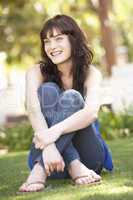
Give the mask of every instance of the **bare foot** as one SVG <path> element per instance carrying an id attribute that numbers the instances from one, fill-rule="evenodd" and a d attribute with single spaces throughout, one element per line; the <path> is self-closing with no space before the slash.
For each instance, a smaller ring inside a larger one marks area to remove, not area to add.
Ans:
<path id="1" fill-rule="evenodd" d="M 32 170 L 25 183 L 24 182 L 20 188 L 19 187 L 19 192 L 35 192 L 40 191 L 44 189 L 44 185 L 46 180 L 46 175 L 42 166 L 38 163 L 37 163 Z"/>
<path id="2" fill-rule="evenodd" d="M 100 182 L 101 178 L 101 176 L 100 176 L 94 172 L 95 171 L 89 169 L 82 163 L 78 160 L 75 160 L 71 162 L 68 169 L 70 175 L 75 184 L 80 185 L 90 184 L 90 185 L 94 183 L 95 184 L 99 182 Z"/>

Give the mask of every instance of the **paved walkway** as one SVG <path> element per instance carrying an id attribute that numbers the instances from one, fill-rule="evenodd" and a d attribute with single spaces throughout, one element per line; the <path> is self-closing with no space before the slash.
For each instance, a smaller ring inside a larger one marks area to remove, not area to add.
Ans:
<path id="1" fill-rule="evenodd" d="M 0 123 L 4 123 L 7 115 L 20 115 L 25 113 L 24 104 L 25 85 L 25 73 L 20 71 L 18 72 L 13 72 L 10 81 L 10 86 L 8 87 L 4 87 L 0 89 Z"/>
<path id="2" fill-rule="evenodd" d="M 133 114 L 133 64 L 127 64 L 122 66 L 116 67 L 114 67 L 112 73 L 112 77 L 104 79 L 103 83 L 106 89 L 107 86 L 108 88 L 104 95 L 106 97 L 107 99 L 108 93 L 111 100 L 112 98 L 112 105 L 115 112 L 124 111 L 124 110 L 128 110 L 129 114 Z"/>

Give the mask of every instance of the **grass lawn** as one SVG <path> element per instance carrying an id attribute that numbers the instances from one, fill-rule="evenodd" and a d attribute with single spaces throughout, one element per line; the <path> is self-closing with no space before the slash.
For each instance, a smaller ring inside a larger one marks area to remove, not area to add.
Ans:
<path id="1" fill-rule="evenodd" d="M 106 172 L 102 172 L 103 181 L 101 185 L 88 187 L 89 186 L 72 186 L 69 180 L 49 180 L 48 183 L 49 187 L 43 192 L 21 195 L 16 195 L 18 188 L 28 175 L 28 170 L 26 161 L 27 157 L 27 152 L 11 153 L 0 157 L 0 200 L 52 200 L 110 200 L 133 200 L 133 138 L 127 138 L 129 139 L 116 140 L 109 142 L 109 144 L 113 153 L 115 168 L 114 172 L 110 174 Z"/>

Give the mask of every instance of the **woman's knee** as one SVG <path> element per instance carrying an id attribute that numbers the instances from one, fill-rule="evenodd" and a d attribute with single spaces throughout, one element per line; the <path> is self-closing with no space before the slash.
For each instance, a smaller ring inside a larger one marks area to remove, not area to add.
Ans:
<path id="1" fill-rule="evenodd" d="M 38 89 L 38 94 L 39 100 L 41 104 L 41 106 L 49 107 L 53 107 L 57 102 L 59 97 L 60 92 L 60 88 L 59 87 L 56 83 L 52 82 L 48 82 L 41 84 L 41 85 Z"/>
<path id="2" fill-rule="evenodd" d="M 61 96 L 59 102 L 61 107 L 70 109 L 71 108 L 76 109 L 74 110 L 78 110 L 84 107 L 84 100 L 81 94 L 77 91 L 73 89 L 69 89 L 65 91 L 64 91 Z"/>
<path id="3" fill-rule="evenodd" d="M 38 93 L 41 95 L 45 93 L 42 92 L 46 91 L 50 93 L 52 93 L 56 94 L 60 92 L 60 89 L 58 85 L 54 82 L 45 82 L 43 83 L 42 83 L 38 89 Z"/>

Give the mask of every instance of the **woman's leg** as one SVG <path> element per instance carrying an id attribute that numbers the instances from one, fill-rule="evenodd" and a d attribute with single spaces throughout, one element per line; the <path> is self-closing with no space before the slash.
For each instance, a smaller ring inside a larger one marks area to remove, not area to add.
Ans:
<path id="1" fill-rule="evenodd" d="M 97 173 L 100 174 L 101 171 L 103 167 L 104 159 L 104 150 L 102 145 L 97 136 L 94 128 L 91 123 L 91 125 L 85 128 L 78 131 L 77 132 L 74 137 L 73 139 L 73 143 L 79 154 L 82 162 L 86 167 L 93 170 Z"/>
<path id="2" fill-rule="evenodd" d="M 102 169 L 103 159 L 103 150 L 101 145 L 98 140 L 97 136 L 95 135 L 94 130 L 92 132 L 90 129 L 91 126 L 89 126 L 89 132 L 87 130 L 87 135 L 89 134 L 89 137 L 83 137 L 83 140 L 81 140 L 82 145 L 84 146 L 84 139 L 86 139 L 86 150 L 88 147 L 88 149 L 92 148 L 94 158 L 93 156 L 92 160 L 88 158 L 90 157 L 89 153 L 83 152 L 88 155 L 84 158 L 87 159 L 87 162 L 83 164 L 87 164 L 89 163 L 91 164 L 86 166 L 89 167 L 87 168 L 80 162 L 79 161 L 81 156 L 78 154 L 77 149 L 73 147 L 73 142 L 70 140 L 73 139 L 73 141 L 76 136 L 75 132 L 73 135 L 72 133 L 62 136 L 59 140 L 60 142 L 63 138 L 65 142 L 65 138 L 69 137 L 68 141 L 68 148 L 65 148 L 65 150 L 63 154 L 63 158 L 67 161 L 67 166 L 69 166 L 71 162 L 72 163 L 73 163 L 70 168 L 71 173 L 69 174 L 73 177 L 75 177 L 78 175 L 77 174 L 82 177 L 83 176 L 90 174 L 90 171 L 88 172 L 88 168 L 95 170 L 96 172 L 100 173 L 101 169 Z M 80 93 L 72 89 L 68 90 L 65 91 L 65 92 L 61 94 L 60 100 L 57 107 L 57 113 L 60 113 L 63 114 L 58 116 L 62 118 L 59 120 L 60 121 L 70 116 L 70 115 L 84 107 L 84 100 Z M 81 177 L 82 181 L 80 182 L 88 183 L 88 178 L 82 179 Z M 99 180 L 99 176 L 96 176 L 96 174 L 94 172 L 93 175 L 97 180 Z M 57 119 L 53 120 L 53 124 L 58 123 L 58 121 Z M 73 160 L 77 160 L 77 161 L 75 165 L 74 163 Z M 92 147 L 91 142 L 92 140 L 93 147 Z M 77 168 L 79 170 L 76 172 Z M 62 146 L 66 146 L 64 145 L 59 145 Z M 76 153 L 77 155 L 77 159 L 76 158 Z M 96 149 L 98 150 L 93 150 Z M 75 154 L 74 152 L 75 150 Z M 75 159 L 74 157 L 75 155 Z"/>
<path id="3" fill-rule="evenodd" d="M 104 154 L 103 147 L 95 131 L 93 124 L 92 124 L 87 127 L 78 131 L 77 130 L 75 135 L 75 133 L 73 134 L 71 133 L 63 136 L 57 141 L 57 145 L 59 149 L 65 147 L 65 144 L 70 144 L 71 148 L 65 148 L 64 155 L 62 156 L 66 157 L 67 163 L 68 164 L 73 160 L 72 156 L 77 154 L 76 153 L 78 151 L 77 157 L 80 161 L 80 158 L 84 164 L 90 169 L 92 169 L 98 173 L 100 173 L 102 169 L 104 160 Z M 57 105 L 57 114 L 59 113 L 61 114 L 57 116 L 59 117 L 53 119 L 52 125 L 57 123 L 70 116 L 70 115 L 84 107 L 84 100 L 80 93 L 78 91 L 71 89 L 69 89 L 62 93 Z M 76 149 L 72 148 L 72 147 L 73 143 Z M 60 145 L 63 141 L 64 141 L 64 145 Z M 70 141 L 73 139 L 73 142 Z M 66 139 L 67 141 L 66 143 L 65 141 Z M 71 153 L 75 151 L 75 153 Z"/>
<path id="4" fill-rule="evenodd" d="M 81 103 L 81 99 L 79 100 L 79 93 L 73 90 L 69 90 L 64 92 L 62 92 L 56 84 L 51 82 L 47 82 L 49 83 L 45 83 L 39 88 L 38 92 L 42 113 L 43 113 L 45 117 L 49 127 L 61 121 L 80 109 L 83 105 L 83 103 Z M 76 159 L 80 159 L 77 151 L 74 147 L 71 141 L 75 133 L 75 132 L 60 137 L 56 142 L 57 149 L 58 149 L 61 154 L 62 154 L 65 161 L 66 165 L 70 163 L 71 161 Z M 30 166 L 31 170 L 33 168 L 34 164 L 38 161 L 43 165 L 44 165 L 42 157 L 42 151 L 37 149 L 36 149 L 34 144 L 32 144 L 32 148 L 31 149 L 29 163 L 31 163 Z M 65 169 L 63 173 L 53 173 L 51 177 L 59 178 L 63 178 L 67 176 L 66 169 Z M 73 108 L 72 105 L 72 101 L 74 104 Z"/>

